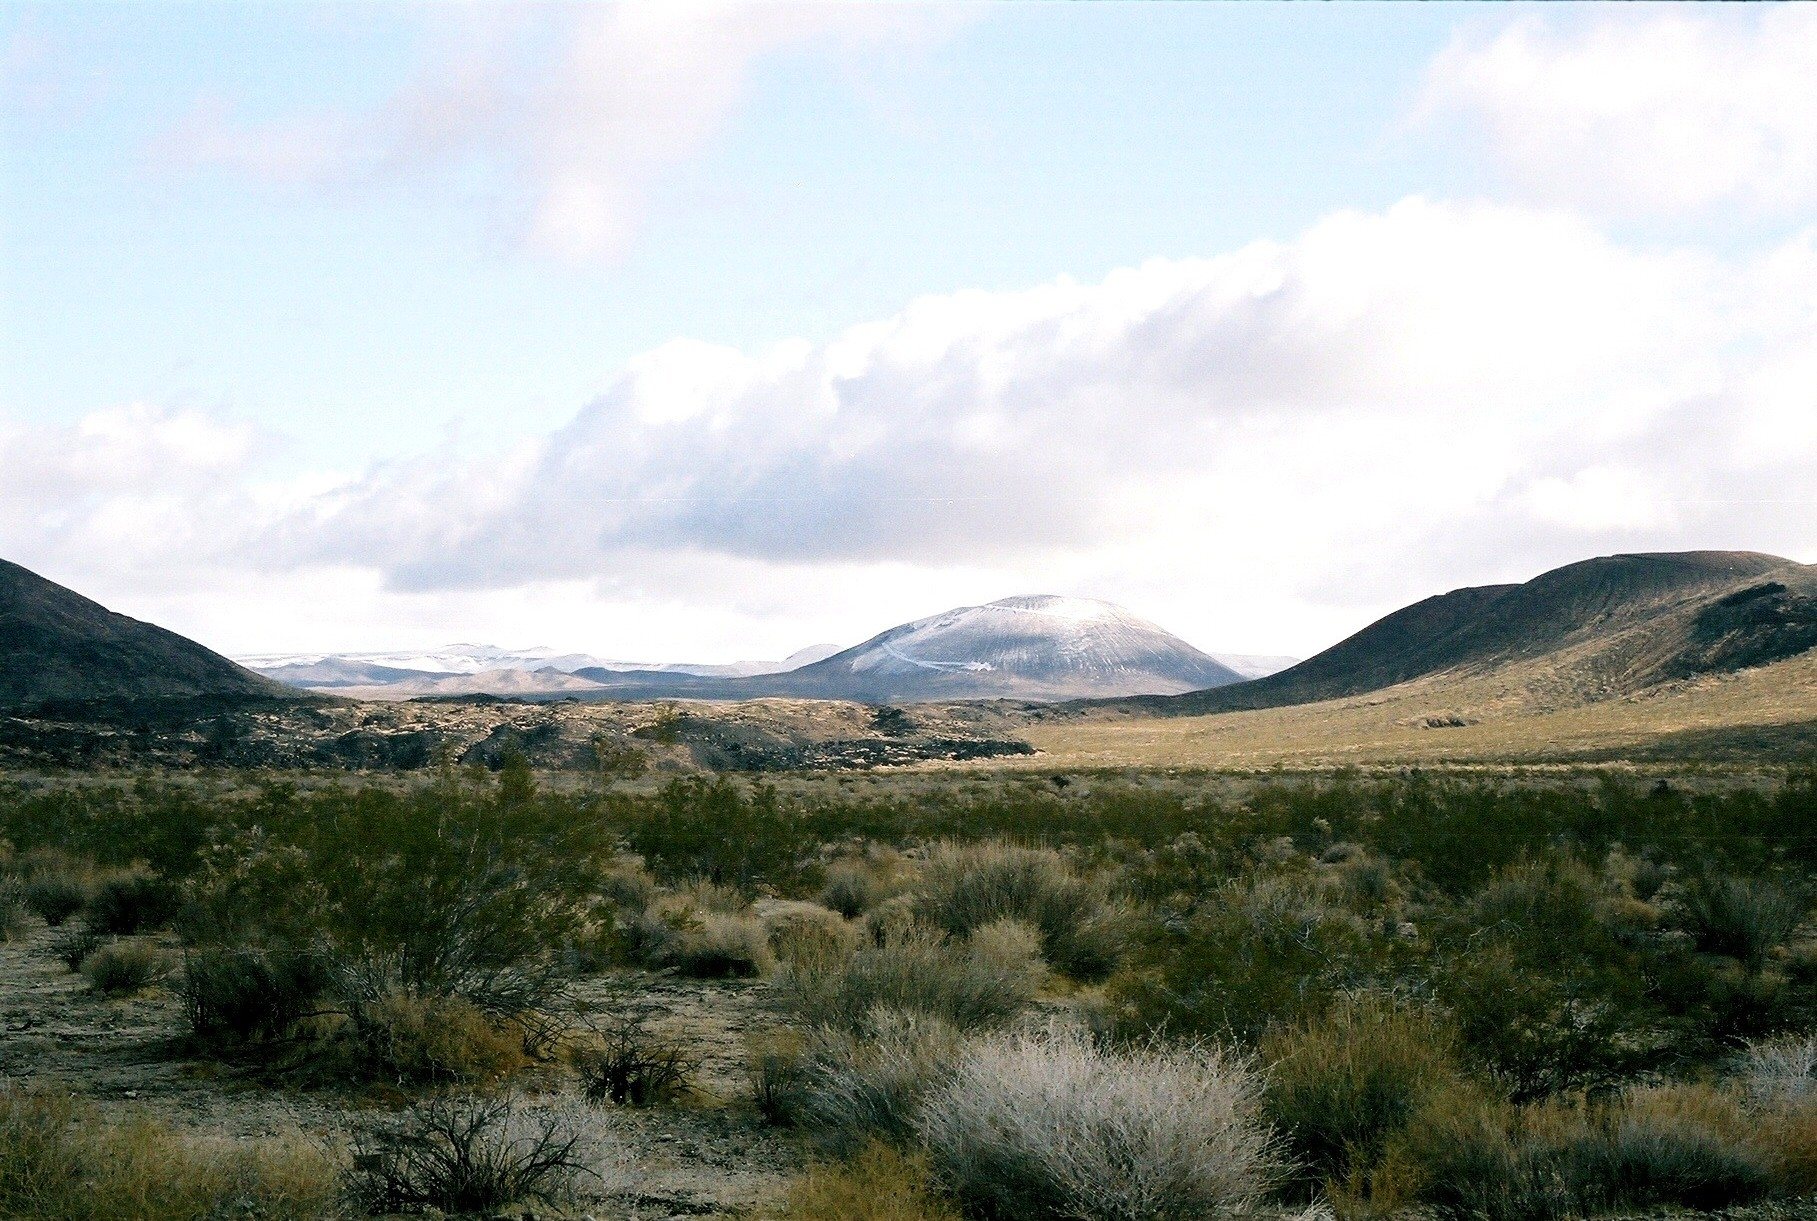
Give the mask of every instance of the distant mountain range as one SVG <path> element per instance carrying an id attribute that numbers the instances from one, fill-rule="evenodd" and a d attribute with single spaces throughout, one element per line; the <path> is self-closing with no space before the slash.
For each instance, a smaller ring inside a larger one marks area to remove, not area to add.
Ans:
<path id="1" fill-rule="evenodd" d="M 504 694 L 504 688 L 520 689 L 535 685 L 509 676 L 526 674 L 567 675 L 584 670 L 663 673 L 718 677 L 742 677 L 790 670 L 832 655 L 840 646 L 829 644 L 809 646 L 780 661 L 748 661 L 725 664 L 697 663 L 645 663 L 610 660 L 579 653 L 560 654 L 546 647 L 512 650 L 487 645 L 453 644 L 425 651 L 276 654 L 238 656 L 235 661 L 263 675 L 291 685 L 318 690 L 405 684 L 418 688 L 413 694 L 483 693 Z M 544 681 L 551 691 L 561 688 L 563 684 L 554 676 Z"/>
<path id="2" fill-rule="evenodd" d="M 266 656 L 263 676 L 164 629 L 122 616 L 14 564 L 0 561 L 0 706 L 13 709 L 62 703 L 209 700 L 227 704 L 317 697 L 297 689 L 390 699 L 488 693 L 527 699 L 636 700 L 689 697 L 721 701 L 781 697 L 888 704 L 998 700 L 1061 705 L 1039 716 L 1170 717 L 1364 700 L 1402 702 L 1436 725 L 1636 699 L 1665 699 L 1745 669 L 1756 687 L 1783 673 L 1786 698 L 1800 705 L 1810 697 L 1817 646 L 1817 568 L 1749 551 L 1614 555 L 1569 565 L 1517 584 L 1459 589 L 1400 609 L 1309 660 L 1246 682 L 1265 662 L 1212 656 L 1116 606 L 1083 598 L 1023 597 L 958 609 L 889 629 L 854 647 L 824 655 L 827 646 L 766 666 L 629 665 L 543 649 L 509 651 L 465 644 L 431 652 Z"/>
<path id="3" fill-rule="evenodd" d="M 389 699 L 480 694 L 534 698 L 650 699 L 657 698 L 745 699 L 769 696 L 854 700 L 877 703 L 998 698 L 1040 701 L 1134 694 L 1168 694 L 1233 683 L 1292 664 L 1292 658 L 1211 656 L 1112 603 L 1039 595 L 1006 599 L 983 606 L 960 608 L 890 629 L 848 650 L 825 644 L 802 650 L 783 661 L 712 665 L 609 662 L 543 648 L 513 651 L 473 645 L 455 645 L 427 652 L 272 655 L 240 659 L 268 677 L 317 691 Z"/>

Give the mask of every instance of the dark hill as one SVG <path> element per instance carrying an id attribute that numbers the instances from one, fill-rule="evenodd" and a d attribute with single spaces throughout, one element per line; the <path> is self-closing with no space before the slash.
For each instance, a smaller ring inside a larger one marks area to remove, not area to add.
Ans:
<path id="1" fill-rule="evenodd" d="M 1741 551 L 1619 555 L 1588 560 L 1551 571 L 1522 584 L 1466 588 L 1433 597 L 1395 612 L 1299 665 L 1265 679 L 1181 696 L 1113 701 L 1118 708 L 1178 715 L 1277 707 L 1355 696 L 1416 680 L 1481 676 L 1517 666 L 1528 680 L 1543 681 L 1553 702 L 1591 702 L 1670 681 L 1769 663 L 1817 647 L 1817 569 L 1769 555 Z"/>
<path id="2" fill-rule="evenodd" d="M 16 564 L 0 560 L 0 707 L 23 707 L 96 701 L 177 700 L 198 697 L 276 697 L 296 694 L 175 633 L 113 612 Z"/>

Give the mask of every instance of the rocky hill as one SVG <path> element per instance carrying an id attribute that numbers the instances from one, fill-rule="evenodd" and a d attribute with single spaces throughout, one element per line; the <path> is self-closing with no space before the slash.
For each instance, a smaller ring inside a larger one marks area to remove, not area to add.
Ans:
<path id="1" fill-rule="evenodd" d="M 257 675 L 194 642 L 162 628 L 115 613 L 14 563 L 0 561 L 0 707 L 16 708 L 66 702 L 166 700 L 202 697 L 266 698 L 296 694 L 290 690 Z"/>

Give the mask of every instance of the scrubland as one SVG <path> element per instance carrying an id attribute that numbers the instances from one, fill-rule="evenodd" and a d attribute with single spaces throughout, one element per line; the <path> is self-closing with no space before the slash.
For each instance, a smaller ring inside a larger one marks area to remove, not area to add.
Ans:
<path id="1" fill-rule="evenodd" d="M 59 1218 L 476 1216 L 1171 1219 L 1269 1216 L 1559 1218 L 1673 1210 L 1795 1216 L 1817 1193 L 1817 770 L 1738 775 L 1333 773 L 1244 777 L 1133 772 L 787 777 L 774 784 L 711 776 L 553 782 L 507 754 L 498 770 L 444 768 L 423 780 L 213 775 L 12 779 L 0 787 L 0 1216 Z"/>

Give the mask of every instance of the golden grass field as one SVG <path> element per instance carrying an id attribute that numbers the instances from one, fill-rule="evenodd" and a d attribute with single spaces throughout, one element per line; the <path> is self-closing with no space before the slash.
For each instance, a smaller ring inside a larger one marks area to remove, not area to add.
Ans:
<path id="1" fill-rule="evenodd" d="M 1547 670 L 1538 665 L 1505 667 L 1486 677 L 1434 677 L 1354 697 L 1276 709 L 1180 717 L 1143 716 L 1106 710 L 1036 718 L 1018 730 L 1041 754 L 1018 762 L 993 761 L 993 767 L 1076 768 L 1117 767 L 1223 768 L 1321 767 L 1357 764 L 1536 762 L 1617 759 L 1671 761 L 1792 761 L 1817 757 L 1817 653 L 1768 666 L 1649 689 L 1643 693 L 1582 703 L 1580 693 L 1549 689 Z"/>

